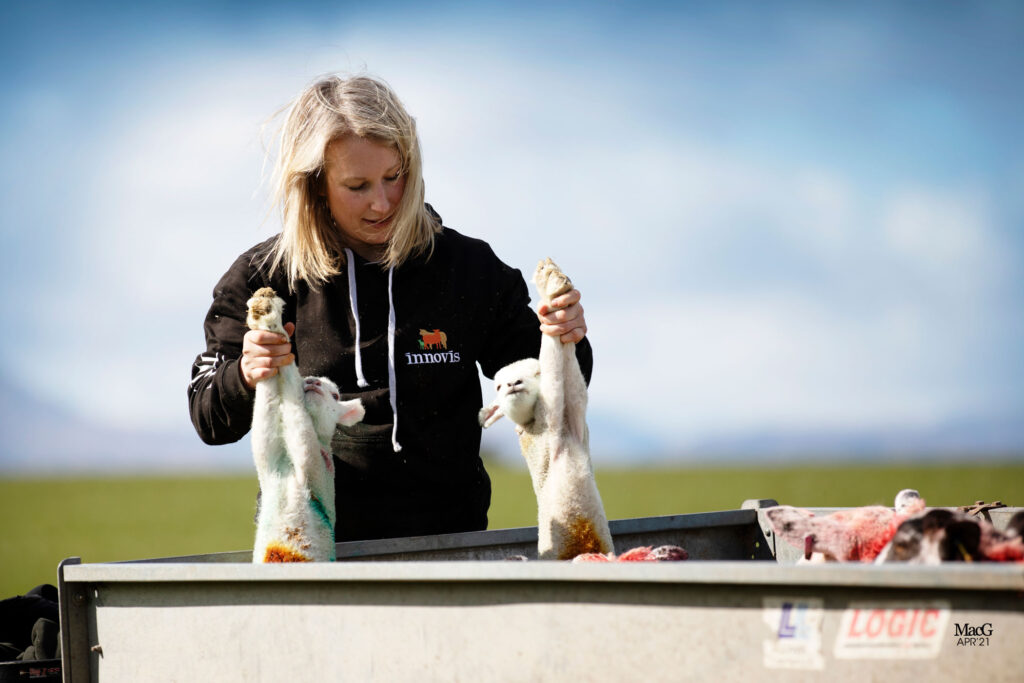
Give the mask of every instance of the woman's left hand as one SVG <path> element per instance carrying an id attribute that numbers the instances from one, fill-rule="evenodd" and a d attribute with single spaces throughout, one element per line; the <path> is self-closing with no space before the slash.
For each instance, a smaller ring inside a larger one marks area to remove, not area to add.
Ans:
<path id="1" fill-rule="evenodd" d="M 559 338 L 562 343 L 575 343 L 583 339 L 587 331 L 583 308 L 580 302 L 581 294 L 578 290 L 574 289 L 555 298 L 548 304 L 542 304 L 536 309 L 542 333 Z"/>

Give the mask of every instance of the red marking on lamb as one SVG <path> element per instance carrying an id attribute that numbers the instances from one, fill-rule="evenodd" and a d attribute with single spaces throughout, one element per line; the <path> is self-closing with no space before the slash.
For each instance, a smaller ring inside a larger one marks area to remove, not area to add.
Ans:
<path id="1" fill-rule="evenodd" d="M 803 549 L 805 559 L 810 560 L 813 553 L 821 553 L 826 560 L 872 562 L 892 539 L 900 525 L 912 515 L 924 509 L 924 501 L 913 490 L 900 491 L 896 500 L 898 511 L 881 506 L 869 506 L 841 510 L 823 517 L 817 517 L 809 511 L 787 506 L 779 506 L 765 511 L 776 533 L 794 546 Z"/>
<path id="2" fill-rule="evenodd" d="M 326 468 L 329 473 L 334 473 L 333 457 L 328 451 L 321 446 L 320 453 L 322 458 L 323 458 Z"/>
<path id="3" fill-rule="evenodd" d="M 625 552 L 618 555 L 614 560 L 618 562 L 635 562 L 652 561 L 651 554 L 652 548 L 649 546 L 643 546 L 629 549 Z"/>
<path id="4" fill-rule="evenodd" d="M 807 559 L 813 553 L 823 553 L 828 560 L 871 562 L 892 537 L 903 518 L 897 518 L 893 510 L 879 506 L 865 507 L 839 511 L 824 517 L 815 517 L 810 511 L 784 506 L 769 509 L 766 513 L 776 533 L 792 545 L 803 549 Z"/>
<path id="5" fill-rule="evenodd" d="M 1015 562 L 1020 563 L 1024 562 L 1024 539 L 1018 538 L 992 543 L 986 547 L 984 545 L 981 549 L 986 560 L 997 562 Z"/>
<path id="6" fill-rule="evenodd" d="M 572 563 L 599 562 L 611 562 L 613 561 L 608 555 L 599 553 L 586 553 L 584 554 L 578 555 L 572 559 Z"/>
<path id="7" fill-rule="evenodd" d="M 1005 532 L 998 531 L 987 519 L 979 517 L 972 517 L 981 528 L 981 537 L 978 550 L 983 560 L 998 562 L 1024 562 L 1024 539 L 1015 528 L 1016 524 L 1024 513 L 1017 513 L 1011 521 Z"/>
<path id="8" fill-rule="evenodd" d="M 654 548 L 647 546 L 636 547 L 618 555 L 611 554 L 589 553 L 576 556 L 573 560 L 574 563 L 591 562 L 647 562 L 680 561 L 688 559 L 688 554 L 686 550 L 678 546 L 670 545 L 664 545 Z"/>

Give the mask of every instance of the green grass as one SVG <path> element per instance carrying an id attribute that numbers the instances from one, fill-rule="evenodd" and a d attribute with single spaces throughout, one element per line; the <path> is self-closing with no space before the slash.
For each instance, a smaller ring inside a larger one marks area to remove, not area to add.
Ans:
<path id="1" fill-rule="evenodd" d="M 56 583 L 56 566 L 62 558 L 78 555 L 88 563 L 249 549 L 252 544 L 256 476 L 223 476 L 219 477 L 164 477 L 0 480 L 0 599 L 21 594 L 39 583 Z M 837 466 L 623 469 L 597 471 L 598 483 L 609 519 L 662 515 L 738 508 L 744 499 L 771 497 L 783 503 L 801 506 L 853 506 L 890 503 L 899 488 L 916 487 L 931 505 L 953 506 L 997 499 L 1012 505 L 1024 505 L 1024 464 L 975 464 L 932 466 Z M 535 525 L 535 501 L 527 472 L 490 465 L 493 493 L 490 529 Z"/>
<path id="2" fill-rule="evenodd" d="M 235 550 L 251 547 L 257 483 L 254 477 L 237 477 L 188 477 L 45 479 L 0 481 L 0 517 L 5 531 L 0 538 L 0 598 L 21 594 L 39 583 L 56 583 L 56 565 L 68 556 L 81 556 L 85 562 L 99 562 Z"/>

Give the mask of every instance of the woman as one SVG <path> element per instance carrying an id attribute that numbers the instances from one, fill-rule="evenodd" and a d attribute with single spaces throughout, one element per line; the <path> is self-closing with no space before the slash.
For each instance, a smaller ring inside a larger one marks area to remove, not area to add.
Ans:
<path id="1" fill-rule="evenodd" d="M 476 415 L 482 403 L 476 364 L 490 377 L 505 364 L 538 354 L 541 332 L 573 343 L 588 382 L 593 364 L 579 292 L 574 289 L 533 314 L 522 274 L 499 261 L 487 244 L 443 226 L 439 215 L 425 202 L 419 145 L 413 120 L 387 85 L 368 77 L 328 78 L 315 82 L 293 102 L 284 125 L 274 176 L 275 200 L 282 210 L 283 232 L 243 253 L 218 282 L 205 324 L 207 348 L 194 362 L 189 390 L 190 414 L 201 439 L 213 445 L 238 441 L 250 428 L 255 383 L 276 374 L 280 366 L 296 361 L 303 375 L 326 375 L 338 384 L 346 399 L 361 397 L 367 412 L 362 424 L 337 430 L 334 443 L 338 541 L 457 532 L 486 529 L 491 485 L 479 456 L 480 432 Z M 246 299 L 263 285 L 273 287 L 286 303 L 285 315 L 292 345 L 279 335 L 246 329 Z"/>

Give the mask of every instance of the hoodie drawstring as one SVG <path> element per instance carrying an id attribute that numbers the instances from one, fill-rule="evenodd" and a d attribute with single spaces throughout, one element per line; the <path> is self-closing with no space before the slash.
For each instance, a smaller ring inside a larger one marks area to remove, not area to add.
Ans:
<path id="1" fill-rule="evenodd" d="M 353 254 L 350 249 L 345 248 L 349 289 L 349 293 L 351 313 L 355 324 L 355 369 L 357 380 L 357 385 L 362 388 L 367 388 L 369 384 L 365 378 L 363 372 L 361 357 L 361 342 L 360 323 L 358 311 L 357 294 L 355 275 L 355 267 Z"/>
<path id="2" fill-rule="evenodd" d="M 393 267 L 390 267 L 388 273 L 388 288 L 389 310 L 388 333 L 388 362 L 390 403 L 393 411 L 393 423 L 392 442 L 394 453 L 400 452 L 402 449 L 397 440 L 397 424 L 398 420 L 397 403 L 397 384 L 395 366 L 395 350 L 396 316 L 393 301 Z"/>
<path id="3" fill-rule="evenodd" d="M 397 424 L 398 420 L 397 403 L 397 385 L 395 363 L 395 351 L 396 317 L 393 299 L 393 274 L 394 268 L 390 267 L 388 271 L 388 294 L 389 306 L 388 329 L 388 384 L 393 417 L 392 444 L 394 452 L 399 452 L 403 449 L 397 440 Z M 362 388 L 370 386 L 363 373 L 361 355 L 361 337 L 356 285 L 354 257 L 352 251 L 346 247 L 346 257 L 351 313 L 355 323 L 355 369 L 357 380 L 357 385 Z"/>

